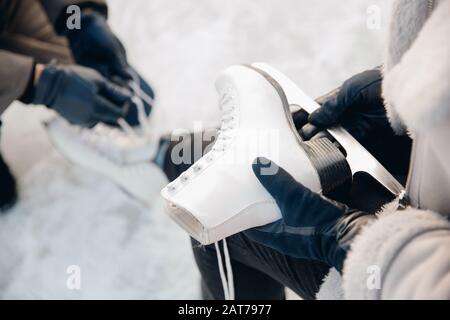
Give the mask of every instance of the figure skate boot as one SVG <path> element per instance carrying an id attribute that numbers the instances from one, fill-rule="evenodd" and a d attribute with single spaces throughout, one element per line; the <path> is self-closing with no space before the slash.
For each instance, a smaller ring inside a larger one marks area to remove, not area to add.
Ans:
<path id="1" fill-rule="evenodd" d="M 72 125 L 62 118 L 56 118 L 44 124 L 49 136 L 55 147 L 71 162 L 109 177 L 130 195 L 146 205 L 151 205 L 152 198 L 160 192 L 161 181 L 167 181 L 161 171 L 152 161 L 158 149 L 159 143 L 159 137 L 153 132 L 151 120 L 149 116 L 153 102 L 153 92 L 150 87 L 134 70 L 130 69 L 133 78 L 128 85 L 134 94 L 133 100 L 136 107 L 129 111 L 126 119 L 119 119 L 119 127 L 102 123 L 97 124 L 94 128 L 90 129 Z"/>
<path id="2" fill-rule="evenodd" d="M 252 164 L 256 158 L 262 156 L 274 161 L 284 168 L 299 181 L 314 191 L 320 193 L 330 186 L 342 183 L 350 177 L 351 173 L 344 156 L 328 139 L 320 139 L 312 143 L 302 141 L 294 126 L 288 102 L 281 86 L 268 74 L 250 66 L 232 66 L 222 73 L 215 85 L 221 97 L 222 125 L 214 147 L 188 170 L 162 190 L 161 194 L 166 201 L 168 214 L 195 239 L 205 245 L 217 242 L 229 236 L 247 229 L 268 224 L 281 218 L 281 214 L 274 200 L 258 181 L 252 170 Z M 274 168 L 267 167 L 262 174 L 275 174 Z"/>

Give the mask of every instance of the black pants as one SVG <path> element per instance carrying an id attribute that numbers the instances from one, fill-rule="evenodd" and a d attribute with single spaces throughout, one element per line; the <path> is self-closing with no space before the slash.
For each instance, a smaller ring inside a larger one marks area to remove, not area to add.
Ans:
<path id="1" fill-rule="evenodd" d="M 323 279 L 328 272 L 330 268 L 323 263 L 301 259 L 296 259 L 282 254 L 274 250 L 256 243 L 247 238 L 244 234 L 240 233 L 226 239 L 231 259 L 236 299 L 241 300 L 251 300 L 255 299 L 266 300 L 281 300 L 285 298 L 285 287 L 288 287 L 304 299 L 314 299 L 319 289 Z M 202 277 L 202 293 L 204 299 L 224 299 L 224 293 L 218 267 L 216 251 L 214 245 L 204 246 L 192 239 L 194 256 Z"/>

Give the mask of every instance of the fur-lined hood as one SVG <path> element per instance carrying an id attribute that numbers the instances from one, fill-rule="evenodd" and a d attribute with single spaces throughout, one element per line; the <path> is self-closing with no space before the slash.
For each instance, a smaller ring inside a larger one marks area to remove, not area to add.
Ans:
<path id="1" fill-rule="evenodd" d="M 388 44 L 384 66 L 384 76 L 383 93 L 385 98 L 387 111 L 394 129 L 398 132 L 404 131 L 405 127 L 412 132 L 424 130 L 437 125 L 450 118 L 450 0 L 396 0 L 392 7 L 392 19 L 389 24 Z"/>

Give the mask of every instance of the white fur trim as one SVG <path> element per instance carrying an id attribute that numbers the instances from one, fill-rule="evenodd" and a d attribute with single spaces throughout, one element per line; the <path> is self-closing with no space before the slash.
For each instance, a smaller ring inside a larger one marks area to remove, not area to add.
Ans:
<path id="1" fill-rule="evenodd" d="M 417 38 L 409 49 L 392 69 L 386 68 L 383 86 L 383 94 L 387 103 L 387 109 L 394 128 L 398 129 L 402 122 L 412 131 L 426 130 L 431 127 L 440 125 L 449 119 L 450 115 L 450 42 L 448 38 L 450 34 L 450 0 L 441 1 L 420 32 Z"/>
<path id="2" fill-rule="evenodd" d="M 429 15 L 428 1 L 424 0 L 395 0 L 392 5 L 388 23 L 387 43 L 386 48 L 384 66 L 387 72 L 388 72 L 400 62 L 404 54 L 409 50 L 426 21 Z"/>
<path id="3" fill-rule="evenodd" d="M 382 70 L 383 77 L 382 88 L 382 94 L 384 101 L 384 105 L 388 118 L 389 121 L 392 128 L 397 135 L 402 135 L 406 133 L 406 128 L 402 121 L 394 109 L 388 102 L 385 93 L 384 95 L 385 87 L 384 89 L 385 83 L 384 79 L 386 78 L 387 72 L 387 67 L 383 66 L 381 70 Z"/>
<path id="4" fill-rule="evenodd" d="M 342 278 L 338 271 L 334 268 L 332 268 L 329 273 L 324 279 L 320 289 L 316 296 L 317 300 L 344 300 L 344 294 L 342 284 Z"/>
<path id="5" fill-rule="evenodd" d="M 343 277 L 343 286 L 346 299 L 381 299 L 383 296 L 383 280 L 389 272 L 389 267 L 396 258 L 401 250 L 416 237 L 428 232 L 439 230 L 450 230 L 450 223 L 442 216 L 433 212 L 409 208 L 403 211 L 393 211 L 392 206 L 385 209 L 380 215 L 379 219 L 366 227 L 356 239 L 345 263 Z M 372 266 L 377 266 L 381 272 L 381 288 L 370 290 L 367 285 L 368 275 L 369 277 L 368 268 Z"/>
<path id="6" fill-rule="evenodd" d="M 391 107 L 389 103 L 385 100 L 384 104 L 388 118 L 390 124 L 394 132 L 398 135 L 404 135 L 407 131 L 406 127 L 393 107 Z M 383 88 L 384 86 L 384 81 L 383 83 Z M 384 92 L 384 87 L 383 90 Z"/>

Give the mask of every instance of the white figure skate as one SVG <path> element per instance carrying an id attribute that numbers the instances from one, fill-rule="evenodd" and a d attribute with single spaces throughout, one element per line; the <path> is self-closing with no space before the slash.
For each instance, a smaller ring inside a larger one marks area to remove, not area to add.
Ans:
<path id="1" fill-rule="evenodd" d="M 344 176 L 350 171 L 346 163 L 339 162 L 339 152 L 330 142 L 320 141 L 318 145 L 308 146 L 303 142 L 295 129 L 288 102 L 281 86 L 266 73 L 248 66 L 233 66 L 224 71 L 215 84 L 221 97 L 222 123 L 221 129 L 213 149 L 161 192 L 162 196 L 167 202 L 167 213 L 194 238 L 205 245 L 220 241 L 231 235 L 247 229 L 268 224 L 277 220 L 281 217 L 279 209 L 271 196 L 261 185 L 252 171 L 252 164 L 255 158 L 262 156 L 274 161 L 284 168 L 299 181 L 314 191 L 321 193 L 324 179 L 336 182 L 332 175 L 320 176 L 316 167 L 327 167 L 331 163 L 321 158 L 320 154 L 330 153 L 330 158 L 337 157 L 338 168 Z M 270 167 L 262 174 L 274 174 Z M 271 141 L 265 148 L 263 141 Z"/>
<path id="2" fill-rule="evenodd" d="M 337 125 L 327 129 L 327 132 L 334 138 L 345 152 L 346 156 L 346 160 L 351 170 L 353 175 L 359 172 L 364 172 L 368 174 L 395 196 L 399 197 L 401 202 L 405 202 L 405 188 L 380 164 L 378 160 L 374 157 L 350 134 L 341 126 Z M 307 112 L 312 113 L 321 106 L 307 95 L 291 80 L 279 71 L 267 64 L 263 63 L 254 63 L 251 67 L 268 74 L 282 87 L 292 111 L 302 109 Z"/>
<path id="3" fill-rule="evenodd" d="M 137 200 L 147 206 L 151 206 L 152 200 L 159 192 L 162 184 L 167 180 L 159 168 L 148 159 L 148 155 L 142 157 L 143 161 L 137 161 L 142 151 L 136 152 L 131 162 L 124 158 L 132 146 L 138 144 L 133 141 L 133 137 L 128 136 L 129 145 L 127 145 L 127 135 L 124 134 L 120 135 L 116 130 L 112 131 L 108 128 L 99 127 L 94 133 L 80 127 L 71 125 L 62 118 L 55 118 L 45 124 L 49 136 L 54 146 L 70 161 L 78 165 L 101 174 L 111 179 L 121 187 L 124 191 Z M 118 162 L 113 154 L 117 155 L 120 160 Z M 108 150 L 108 145 L 113 147 Z M 99 131 L 104 129 L 104 133 Z M 117 145 L 113 144 L 117 141 Z"/>
<path id="4" fill-rule="evenodd" d="M 45 124 L 48 134 L 54 145 L 64 156 L 74 163 L 109 177 L 130 195 L 146 205 L 151 205 L 151 201 L 160 190 L 161 182 L 166 180 L 162 172 L 152 161 L 158 149 L 159 140 L 152 130 L 152 125 L 144 109 L 143 99 L 149 104 L 153 106 L 153 99 L 140 89 L 137 79 L 129 83 L 135 94 L 133 100 L 138 108 L 139 128 L 131 128 L 124 119 L 119 119 L 120 128 L 110 126 L 100 123 L 91 129 L 82 128 L 70 124 L 62 118 L 55 118 Z"/>

